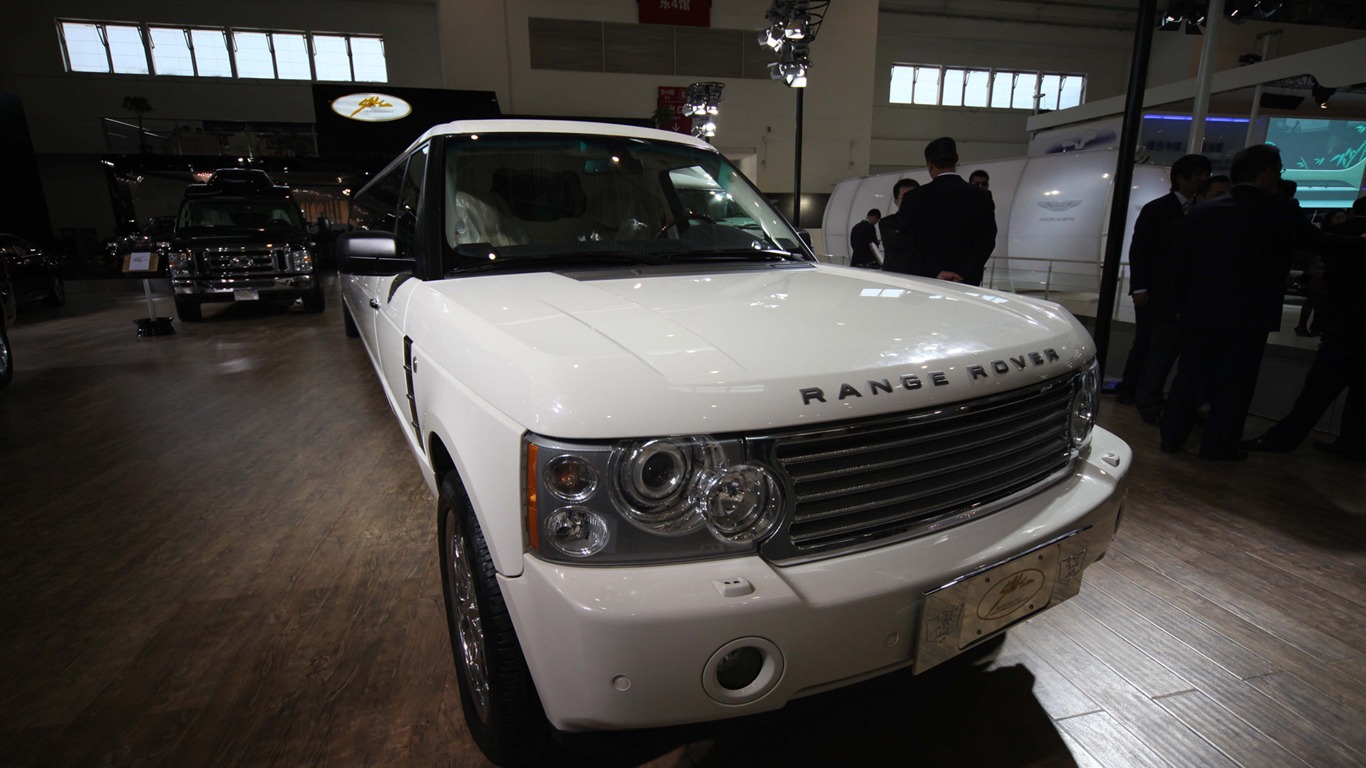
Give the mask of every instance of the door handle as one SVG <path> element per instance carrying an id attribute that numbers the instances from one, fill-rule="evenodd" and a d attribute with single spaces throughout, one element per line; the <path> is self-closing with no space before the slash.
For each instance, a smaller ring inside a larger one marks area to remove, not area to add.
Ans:
<path id="1" fill-rule="evenodd" d="M 377 310 L 380 308 L 380 304 L 376 298 L 370 298 L 368 303 L 371 308 Z"/>

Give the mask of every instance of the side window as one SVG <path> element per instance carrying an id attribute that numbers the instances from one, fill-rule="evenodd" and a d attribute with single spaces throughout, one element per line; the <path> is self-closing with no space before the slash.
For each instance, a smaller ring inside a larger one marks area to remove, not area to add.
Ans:
<path id="1" fill-rule="evenodd" d="M 402 186 L 400 191 L 395 231 L 400 255 L 414 255 L 418 226 L 418 214 L 421 208 L 421 196 L 427 163 L 429 145 L 423 145 L 409 156 Z"/>
<path id="2" fill-rule="evenodd" d="M 404 166 L 399 163 L 384 172 L 356 196 L 352 204 L 352 220 L 359 228 L 371 230 L 383 230 L 393 232 L 395 228 L 395 221 Z"/>

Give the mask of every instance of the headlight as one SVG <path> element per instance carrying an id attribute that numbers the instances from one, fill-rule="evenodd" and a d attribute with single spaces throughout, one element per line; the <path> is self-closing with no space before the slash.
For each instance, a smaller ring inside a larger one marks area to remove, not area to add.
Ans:
<path id="1" fill-rule="evenodd" d="M 171 251 L 167 254 L 168 262 L 168 269 L 174 275 L 187 275 L 191 273 L 193 268 L 193 256 L 191 252 L 187 251 Z"/>
<path id="2" fill-rule="evenodd" d="M 288 254 L 290 272 L 309 272 L 313 271 L 313 262 L 311 253 L 306 250 L 291 250 Z"/>
<path id="3" fill-rule="evenodd" d="M 1099 395 L 1099 372 L 1097 360 L 1093 359 L 1076 381 L 1071 405 L 1070 432 L 1073 446 L 1078 449 L 1085 447 L 1089 442 L 1096 418 Z"/>
<path id="4" fill-rule="evenodd" d="M 527 436 L 527 483 L 527 512 L 534 552 L 545 559 L 606 564 L 675 561 L 750 553 L 781 524 L 784 508 L 782 486 L 772 469 L 747 457 L 741 440 L 719 440 L 704 436 L 666 437 L 610 443 L 574 444 Z"/>

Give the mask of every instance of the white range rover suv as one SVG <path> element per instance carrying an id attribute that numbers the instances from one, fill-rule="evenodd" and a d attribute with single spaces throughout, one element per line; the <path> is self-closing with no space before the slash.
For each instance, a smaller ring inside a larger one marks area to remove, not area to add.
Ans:
<path id="1" fill-rule="evenodd" d="M 353 198 L 351 230 L 337 240 L 346 334 L 361 337 L 437 503 L 437 526 L 450 634 L 466 721 L 477 744 L 497 764 L 525 763 L 552 748 L 554 732 L 636 728 L 714 720 L 776 709 L 795 698 L 905 668 L 924 670 L 1077 593 L 1085 568 L 1102 556 L 1116 531 L 1132 454 L 1125 442 L 1094 425 L 1098 388 L 1094 341 L 1070 314 L 1054 304 L 979 288 L 818 263 L 801 236 L 730 163 L 702 140 L 650 129 L 568 121 L 492 120 L 444 124 L 428 131 Z"/>

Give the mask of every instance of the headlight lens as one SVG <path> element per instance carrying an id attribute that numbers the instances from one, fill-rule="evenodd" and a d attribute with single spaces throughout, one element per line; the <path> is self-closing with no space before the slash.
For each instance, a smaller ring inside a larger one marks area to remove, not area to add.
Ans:
<path id="1" fill-rule="evenodd" d="M 1097 360 L 1093 359 L 1082 374 L 1077 379 L 1071 407 L 1070 429 L 1072 442 L 1075 448 L 1079 449 L 1088 444 L 1096 419 L 1099 396 L 1099 373 Z"/>
<path id="2" fill-rule="evenodd" d="M 528 435 L 537 467 L 527 475 L 535 484 L 536 508 L 552 511 L 528 522 L 535 527 L 536 554 L 546 559 L 607 564 L 674 561 L 750 553 L 781 524 L 784 507 L 782 485 L 771 468 L 746 456 L 742 440 L 718 440 L 704 436 L 665 437 L 579 445 Z"/>
<path id="3" fill-rule="evenodd" d="M 781 496 L 778 483 L 769 470 L 761 466 L 743 465 L 728 469 L 712 480 L 705 494 L 708 525 L 717 538 L 738 542 L 757 541 L 774 529 L 781 516 Z"/>
<path id="4" fill-rule="evenodd" d="M 607 522 L 599 515 L 581 507 L 562 507 L 554 512 L 545 522 L 545 539 L 560 553 L 571 558 L 586 558 L 601 552 L 608 544 L 610 539 Z"/>
<path id="5" fill-rule="evenodd" d="M 666 438 L 626 444 L 615 449 L 612 455 L 614 486 L 629 520 L 651 531 L 668 534 L 695 531 L 705 524 L 705 511 L 697 502 L 697 487 L 714 473 L 723 462 L 720 446 L 707 438 Z"/>
<path id="6" fill-rule="evenodd" d="M 171 251 L 167 254 L 168 262 L 168 269 L 174 275 L 181 276 L 191 274 L 193 263 L 193 257 L 191 252 L 187 251 Z"/>
<path id="7" fill-rule="evenodd" d="M 310 252 L 306 250 L 293 250 L 288 253 L 289 261 L 290 271 L 295 272 L 313 272 L 313 260 Z"/>

